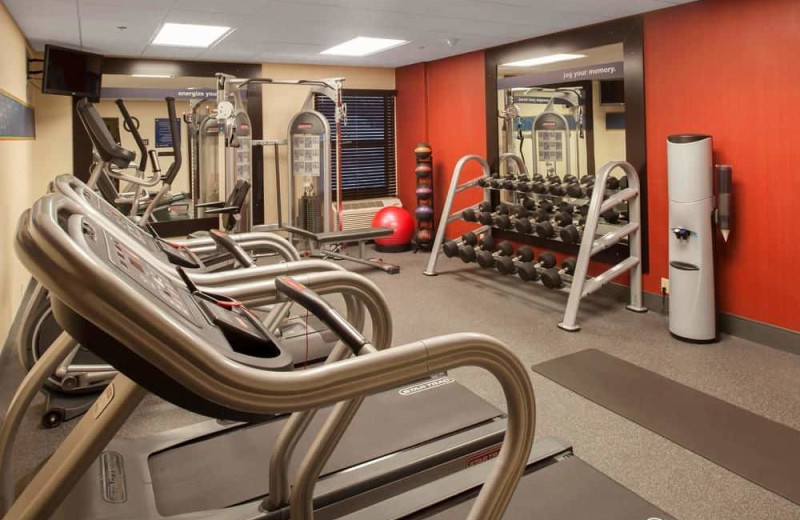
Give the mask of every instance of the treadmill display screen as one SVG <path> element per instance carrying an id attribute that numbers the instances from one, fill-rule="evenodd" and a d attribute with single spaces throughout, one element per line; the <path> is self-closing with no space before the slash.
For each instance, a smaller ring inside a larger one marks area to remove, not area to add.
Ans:
<path id="1" fill-rule="evenodd" d="M 188 301 L 190 297 L 187 292 L 176 287 L 174 283 L 142 261 L 140 257 L 114 237 L 106 233 L 108 258 L 119 269 L 138 282 L 139 285 L 145 288 L 169 308 L 177 312 L 192 323 L 198 325 L 197 321 L 190 311 Z"/>

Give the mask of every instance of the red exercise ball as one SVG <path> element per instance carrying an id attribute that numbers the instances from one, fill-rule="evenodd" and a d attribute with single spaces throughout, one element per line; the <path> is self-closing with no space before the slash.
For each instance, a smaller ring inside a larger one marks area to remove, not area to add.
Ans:
<path id="1" fill-rule="evenodd" d="M 411 250 L 411 242 L 414 231 L 414 222 L 410 213 L 401 207 L 387 207 L 378 211 L 373 218 L 371 227 L 386 227 L 394 229 L 394 233 L 387 237 L 375 239 L 376 250 L 380 252 L 401 252 Z"/>

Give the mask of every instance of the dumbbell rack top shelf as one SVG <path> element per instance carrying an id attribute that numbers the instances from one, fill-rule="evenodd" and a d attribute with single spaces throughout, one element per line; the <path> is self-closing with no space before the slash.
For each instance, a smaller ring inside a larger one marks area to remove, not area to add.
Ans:
<path id="1" fill-rule="evenodd" d="M 513 229 L 492 228 L 492 236 L 497 240 L 507 240 L 559 252 L 570 255 L 577 255 L 579 251 L 579 245 L 551 238 L 543 238 L 533 234 L 525 234 Z M 629 257 L 629 246 L 625 238 L 597 254 L 593 259 L 608 264 L 615 264 Z M 559 196 L 547 194 L 537 194 L 517 192 L 521 195 L 533 198 L 538 201 L 543 200 L 548 200 L 556 204 L 563 201 L 578 206 L 590 203 L 592 198 L 577 198 L 566 196 Z M 619 225 L 600 222 L 598 233 L 604 234 L 610 230 L 617 229 Z M 496 188 L 486 187 L 485 189 L 489 194 L 489 198 L 494 194 L 503 192 L 503 188 Z"/>

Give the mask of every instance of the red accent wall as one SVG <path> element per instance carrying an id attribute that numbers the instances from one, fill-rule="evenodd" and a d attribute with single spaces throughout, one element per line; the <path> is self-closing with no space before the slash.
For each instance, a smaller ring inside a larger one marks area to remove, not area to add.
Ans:
<path id="1" fill-rule="evenodd" d="M 717 242 L 718 308 L 724 312 L 800 331 L 800 284 L 796 269 L 800 266 L 800 230 L 797 207 L 800 197 L 800 72 L 796 55 L 800 49 L 800 3 L 796 0 L 706 0 L 647 14 L 645 18 L 645 76 L 650 232 L 650 274 L 645 277 L 645 290 L 659 292 L 661 276 L 667 277 L 668 231 L 666 136 L 675 133 L 695 132 L 713 135 L 716 162 L 734 165 L 734 219 L 729 243 Z"/>
<path id="2" fill-rule="evenodd" d="M 395 87 L 397 91 L 396 106 L 396 131 L 398 196 L 406 209 L 413 213 L 416 206 L 415 188 L 416 184 L 414 173 L 416 162 L 413 152 L 416 144 L 428 140 L 427 129 L 427 96 L 426 63 L 420 63 L 396 69 L 395 80 Z"/>
<path id="3" fill-rule="evenodd" d="M 431 62 L 396 69 L 397 109 L 398 192 L 404 206 L 411 211 L 416 207 L 414 166 L 415 162 L 413 151 L 415 144 L 421 141 L 427 141 L 433 149 L 434 200 L 437 222 L 446 196 L 454 166 L 461 157 L 470 154 L 486 155 L 485 102 L 484 70 L 485 63 L 483 50 Z M 465 207 L 482 199 L 476 189 L 474 194 L 466 193 L 458 197 L 455 208 Z M 448 229 L 448 236 L 454 237 L 472 229 L 474 225 L 455 221 Z M 463 180 L 480 175 L 480 169 L 472 164 L 464 171 Z"/>
<path id="4" fill-rule="evenodd" d="M 717 243 L 718 310 L 794 330 L 800 330 L 800 278 L 796 271 L 800 264 L 800 220 L 795 205 L 800 206 L 800 68 L 796 64 L 800 45 L 800 3 L 796 0 L 704 0 L 645 14 L 645 64 L 650 272 L 644 279 L 646 291 L 660 293 L 660 279 L 667 276 L 668 203 L 667 198 L 666 136 L 675 133 L 708 133 L 714 137 L 715 161 L 734 165 L 734 220 L 730 243 Z M 436 211 L 440 211 L 455 161 L 469 153 L 485 155 L 485 104 L 483 52 L 479 52 L 397 69 L 399 183 L 404 205 L 414 209 L 413 145 L 427 136 L 434 150 L 436 183 Z M 455 223 L 448 235 L 452 238 L 475 226 Z M 456 209 L 477 201 L 480 195 L 459 197 Z"/>

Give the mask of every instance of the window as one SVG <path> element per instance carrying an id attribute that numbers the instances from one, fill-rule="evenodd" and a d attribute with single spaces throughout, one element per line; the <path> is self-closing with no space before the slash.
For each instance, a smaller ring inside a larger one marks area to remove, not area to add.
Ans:
<path id="1" fill-rule="evenodd" d="M 343 182 L 342 186 L 343 200 L 352 200 L 382 197 L 393 197 L 397 194 L 395 139 L 395 96 L 393 91 L 344 91 L 343 100 L 347 108 L 347 124 L 342 126 L 342 144 L 341 149 Z M 324 115 L 330 124 L 332 137 L 331 148 L 332 178 L 333 198 L 336 199 L 335 112 L 334 103 L 327 97 L 317 94 L 315 98 L 315 109 Z"/>

